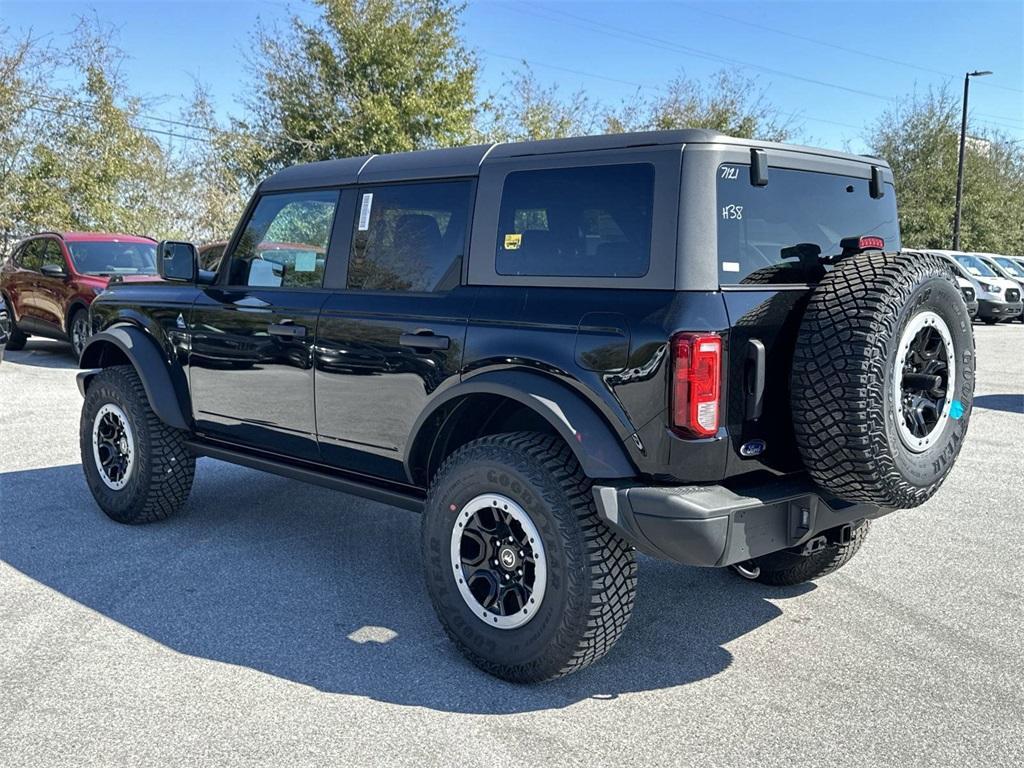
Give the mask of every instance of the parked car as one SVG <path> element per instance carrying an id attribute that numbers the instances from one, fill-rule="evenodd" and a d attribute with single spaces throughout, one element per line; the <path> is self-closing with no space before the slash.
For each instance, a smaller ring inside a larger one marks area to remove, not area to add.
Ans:
<path id="1" fill-rule="evenodd" d="M 4 298 L 0 294 L 0 363 L 2 363 L 6 347 L 9 337 L 10 326 L 8 309 Z"/>
<path id="2" fill-rule="evenodd" d="M 0 294 L 5 297 L 11 317 L 12 328 L 8 346 L 12 351 L 23 348 L 29 336 L 36 335 L 69 342 L 78 360 L 90 333 L 88 322 L 88 306 L 113 280 L 125 282 L 151 282 L 159 279 L 155 262 L 156 241 L 151 238 L 119 234 L 79 232 L 43 232 L 20 241 L 0 268 Z"/>
<path id="3" fill-rule="evenodd" d="M 979 308 L 979 303 L 977 297 L 976 283 L 972 279 L 967 271 L 963 269 L 955 259 L 944 259 L 952 270 L 956 279 L 965 303 L 968 309 L 969 316 L 972 320 L 977 316 Z M 942 251 L 929 251 L 925 249 L 918 249 L 925 252 L 937 255 L 943 255 Z"/>
<path id="4" fill-rule="evenodd" d="M 1000 276 L 1012 281 L 1017 284 L 1018 288 L 1024 293 L 1024 268 L 1019 265 L 1012 259 L 1008 257 L 996 254 L 986 253 L 975 253 L 981 259 Z M 1019 322 L 1024 322 L 1024 311 L 1015 318 Z"/>
<path id="5" fill-rule="evenodd" d="M 819 578 L 847 564 L 864 542 L 872 519 L 931 498 L 954 464 L 967 432 L 973 400 L 974 340 L 965 302 L 947 265 L 934 255 L 902 251 L 892 172 L 876 158 L 730 138 L 713 131 L 685 130 L 540 141 L 334 160 L 283 169 L 260 184 L 214 276 L 199 270 L 197 249 L 190 243 L 161 242 L 156 260 L 167 282 L 155 286 L 113 285 L 91 305 L 96 331 L 82 355 L 80 446 L 86 481 L 101 510 L 122 524 L 158 521 L 182 508 L 203 454 L 422 511 L 421 545 L 428 595 L 448 636 L 479 667 L 511 681 L 539 681 L 575 672 L 602 657 L 620 637 L 633 610 L 637 551 L 692 566 L 729 567 L 742 577 L 785 586 Z M 269 234 L 302 247 L 279 264 L 257 247 Z M 224 350 L 238 348 L 253 365 L 220 365 Z"/>
<path id="6" fill-rule="evenodd" d="M 937 254 L 958 267 L 962 276 L 967 276 L 974 284 L 979 304 L 977 318 L 990 325 L 1003 321 L 1011 321 L 1022 314 L 1024 307 L 1022 303 L 1020 286 L 1013 281 L 1000 276 L 995 270 L 978 257 L 969 253 L 945 250 L 933 250 L 928 253 Z"/>

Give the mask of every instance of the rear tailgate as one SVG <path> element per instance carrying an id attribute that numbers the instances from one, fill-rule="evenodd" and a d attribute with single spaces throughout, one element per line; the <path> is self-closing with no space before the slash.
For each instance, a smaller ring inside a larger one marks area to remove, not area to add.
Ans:
<path id="1" fill-rule="evenodd" d="M 754 185 L 748 166 L 723 163 L 717 175 L 719 277 L 731 326 L 728 341 L 728 395 L 726 418 L 732 443 L 727 474 L 732 475 L 765 467 L 784 472 L 801 469 L 792 427 L 789 384 L 793 354 L 801 321 L 815 286 L 829 270 L 828 259 L 842 253 L 841 239 L 872 235 L 883 239 L 885 251 L 900 249 L 895 195 L 887 168 L 883 182 L 872 197 L 871 165 L 851 162 L 838 173 L 770 167 L 766 185 Z"/>

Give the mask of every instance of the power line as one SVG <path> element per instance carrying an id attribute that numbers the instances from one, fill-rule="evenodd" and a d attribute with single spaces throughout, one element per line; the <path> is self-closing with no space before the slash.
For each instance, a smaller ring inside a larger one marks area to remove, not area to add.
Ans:
<path id="1" fill-rule="evenodd" d="M 219 133 L 218 129 L 206 126 L 140 112 L 135 115 L 136 118 L 184 127 L 191 129 L 205 131 L 211 133 Z M 33 95 L 37 97 L 67 102 L 79 107 L 90 108 L 97 106 L 97 102 L 91 102 L 66 96 L 26 89 L 22 89 L 21 93 Z"/>
<path id="2" fill-rule="evenodd" d="M 875 92 L 847 86 L 724 56 L 650 35 L 620 28 L 571 13 L 560 9 L 531 6 L 532 10 L 512 5 L 504 6 L 518 12 L 549 20 L 572 25 L 618 39 L 624 36 L 646 45 L 664 50 L 686 53 L 694 57 L 729 64 L 741 68 L 755 70 L 803 82 L 856 94 L 888 102 L 897 102 L 897 98 Z M 1017 89 L 999 86 L 1010 91 L 1019 91 Z"/>
<path id="3" fill-rule="evenodd" d="M 208 138 L 189 135 L 142 126 L 128 124 L 133 128 L 143 132 L 205 143 L 212 144 L 212 140 Z M 89 119 L 90 116 L 71 112 L 66 109 L 56 109 L 38 106 L 28 106 L 24 109 L 58 115 L 69 115 L 82 119 Z"/>
<path id="4" fill-rule="evenodd" d="M 1024 124 L 1024 117 L 1012 117 L 983 113 L 976 113 L 978 116 L 992 119 L 1017 123 Z"/>
<path id="5" fill-rule="evenodd" d="M 585 77 L 652 90 L 664 90 L 663 86 L 624 80 L 594 73 L 587 72 L 558 65 L 530 60 L 523 57 L 498 53 L 481 48 L 481 52 L 493 57 L 526 63 L 530 65 L 561 71 Z"/>
<path id="6" fill-rule="evenodd" d="M 481 49 L 481 52 L 493 57 L 522 62 L 534 67 L 548 68 L 573 74 L 584 77 L 608 81 L 656 91 L 665 91 L 665 86 L 623 80 L 591 72 L 564 67 L 523 57 L 497 53 L 489 50 Z M 802 119 L 856 129 L 859 130 L 864 127 L 828 119 L 816 117 L 797 112 L 785 113 L 775 108 L 770 108 L 769 111 L 782 117 L 788 117 L 792 119 Z"/>
<path id="7" fill-rule="evenodd" d="M 866 53 L 864 49 L 851 48 L 837 43 L 799 34 L 709 10 L 692 5 L 688 5 L 687 10 L 693 11 L 743 25 L 799 40 L 863 56 Z M 961 73 L 951 73 L 909 62 L 885 56 L 879 54 L 876 49 L 872 48 L 869 53 L 872 59 L 910 68 L 952 79 L 961 77 Z M 1024 93 L 1021 89 L 988 82 L 987 86 L 1018 93 Z"/>
<path id="8" fill-rule="evenodd" d="M 895 101 L 893 97 L 801 75 L 732 58 L 684 45 L 646 34 L 625 30 L 557 9 L 539 9 L 532 6 L 533 12 L 512 5 L 506 7 L 519 12 L 577 26 L 609 36 L 617 38 L 624 35 L 649 46 L 666 50 L 685 53 L 695 57 L 732 65 L 740 68 L 757 70 L 807 83 L 835 89 L 888 102 Z M 575 25 L 550 14 L 556 14 L 576 21 Z"/>

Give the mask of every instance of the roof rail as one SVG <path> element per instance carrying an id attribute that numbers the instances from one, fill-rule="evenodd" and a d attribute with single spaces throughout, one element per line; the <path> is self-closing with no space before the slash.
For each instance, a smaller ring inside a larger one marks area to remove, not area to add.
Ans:
<path id="1" fill-rule="evenodd" d="M 42 230 L 34 234 L 36 235 L 29 235 L 28 237 L 39 235 L 53 235 L 58 237 L 63 240 L 64 238 L 64 233 L 53 230 Z"/>

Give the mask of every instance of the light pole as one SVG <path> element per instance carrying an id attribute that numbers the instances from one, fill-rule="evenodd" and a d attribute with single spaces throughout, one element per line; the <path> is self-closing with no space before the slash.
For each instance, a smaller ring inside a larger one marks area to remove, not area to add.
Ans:
<path id="1" fill-rule="evenodd" d="M 962 120 L 960 136 L 956 194 L 953 239 L 953 250 L 960 250 L 960 236 L 964 165 L 968 107 L 968 98 L 970 78 L 991 75 L 992 71 L 975 71 L 965 73 Z"/>

